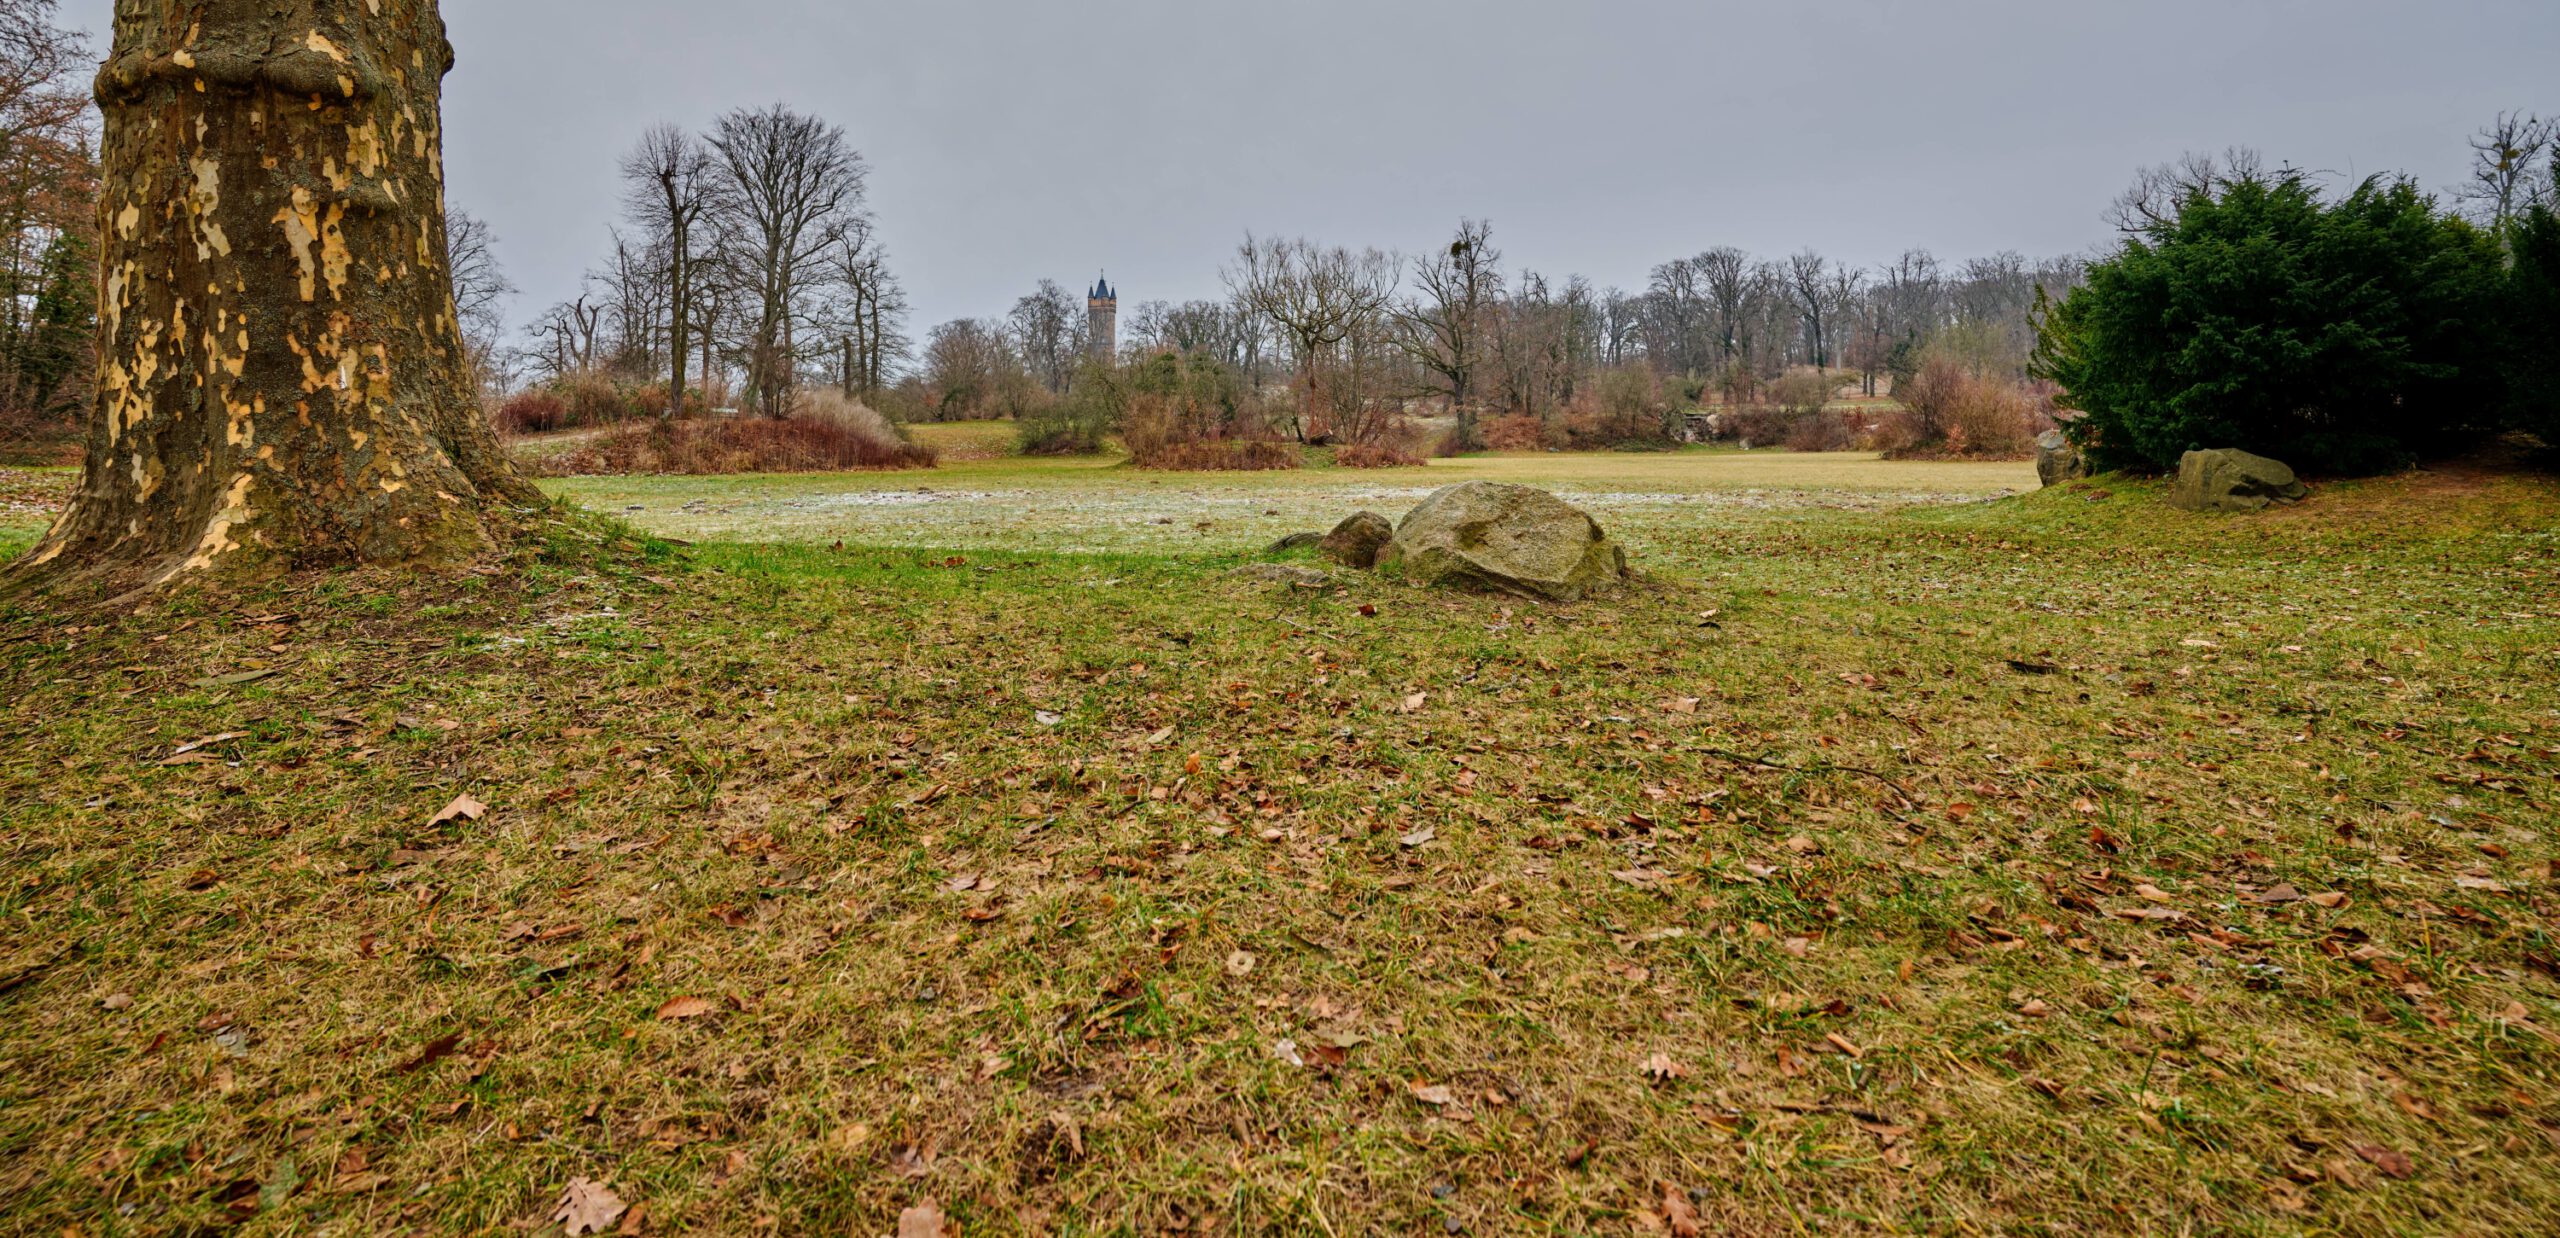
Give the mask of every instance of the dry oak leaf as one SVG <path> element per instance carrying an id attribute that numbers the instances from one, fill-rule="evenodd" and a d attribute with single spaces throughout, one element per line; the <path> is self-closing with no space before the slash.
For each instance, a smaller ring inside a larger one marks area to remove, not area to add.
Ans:
<path id="1" fill-rule="evenodd" d="M 1691 1068 L 1676 1061 L 1666 1054 L 1658 1052 L 1649 1057 L 1642 1066 L 1643 1074 L 1656 1083 L 1665 1083 L 1692 1077 L 1694 1073 Z"/>
<path id="2" fill-rule="evenodd" d="M 1664 1228 L 1675 1238 L 1695 1238 L 1704 1232 L 1702 1219 L 1685 1194 L 1671 1183 L 1661 1183 L 1660 1188 L 1663 1202 L 1661 1215 Z"/>
<path id="3" fill-rule="evenodd" d="M 458 796 L 430 820 L 428 826 L 433 827 L 461 820 L 479 820 L 488 810 L 488 806 L 467 794 Z"/>
<path id="4" fill-rule="evenodd" d="M 607 1186 L 584 1177 L 576 1177 L 569 1182 L 550 1220 L 563 1225 L 566 1234 L 573 1238 L 583 1235 L 603 1233 L 628 1210 L 628 1206 Z"/>
<path id="5" fill-rule="evenodd" d="M 1454 1103 L 1455 1097 L 1450 1088 L 1440 1085 L 1426 1085 L 1419 1083 L 1408 1084 L 1411 1093 L 1417 1100 L 1425 1104 L 1437 1107 L 1445 1107 Z"/>
<path id="6" fill-rule="evenodd" d="M 711 1013 L 712 1005 L 703 999 L 690 996 L 680 996 L 665 1003 L 657 1010 L 657 1017 L 661 1020 L 678 1020 L 695 1018 Z"/>
<path id="7" fill-rule="evenodd" d="M 949 1238 L 952 1233 L 948 1220 L 933 1200 L 928 1199 L 901 1211 L 895 1238 Z"/>
<path id="8" fill-rule="evenodd" d="M 2405 1180 L 2414 1176 L 2414 1165 L 2410 1157 L 2405 1153 L 2376 1146 L 2360 1146 L 2355 1149 L 2358 1155 L 2375 1166 L 2391 1178 Z"/>

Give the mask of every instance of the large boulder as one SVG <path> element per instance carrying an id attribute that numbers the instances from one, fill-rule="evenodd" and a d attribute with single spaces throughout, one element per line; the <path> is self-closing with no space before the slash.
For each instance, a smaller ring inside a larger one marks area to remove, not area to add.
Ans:
<path id="1" fill-rule="evenodd" d="M 2186 452 L 2169 496 L 2172 506 L 2191 511 L 2256 511 L 2278 502 L 2294 502 L 2307 496 L 2308 491 L 2289 466 L 2275 460 L 2231 448 Z"/>
<path id="2" fill-rule="evenodd" d="M 1405 572 L 1421 580 L 1558 601 L 1574 601 L 1618 583 L 1627 575 L 1626 555 L 1588 514 L 1543 491 L 1516 485 L 1474 482 L 1440 488 L 1404 517 L 1379 562 L 1400 564 Z"/>
<path id="3" fill-rule="evenodd" d="M 1395 536 L 1396 526 L 1381 515 L 1367 511 L 1361 511 L 1344 520 L 1323 538 L 1318 548 L 1322 555 L 1346 566 L 1364 570 L 1373 568 L 1380 554 Z"/>
<path id="4" fill-rule="evenodd" d="M 2036 465 L 2042 485 L 2049 487 L 2088 477 L 2089 472 L 2084 455 L 2059 430 L 2043 432 L 2036 440 Z"/>

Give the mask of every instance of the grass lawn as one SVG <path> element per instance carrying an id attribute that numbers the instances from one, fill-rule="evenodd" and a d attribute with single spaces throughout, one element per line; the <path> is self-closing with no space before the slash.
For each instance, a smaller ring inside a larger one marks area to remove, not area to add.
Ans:
<path id="1" fill-rule="evenodd" d="M 929 1197 L 967 1233 L 2545 1232 L 2560 1213 L 2560 846 L 2560 489 L 2547 480 L 2441 474 L 2325 488 L 2302 507 L 2241 519 L 2174 513 L 2147 482 L 2035 493 L 2022 466 L 1893 465 L 1851 457 L 1684 455 L 1473 458 L 1420 470 L 1168 478 L 1073 463 L 964 462 L 931 473 L 819 478 L 577 480 L 554 489 L 689 547 L 574 520 L 497 571 L 422 587 L 359 572 L 74 623 L 0 612 L 9 734 L 0 766 L 0 1233 L 540 1233 L 573 1178 L 607 1184 L 652 1233 L 880 1234 Z M 1611 600 L 1549 608 L 1362 579 L 1326 592 L 1228 579 L 1268 538 L 1467 476 L 1543 482 L 1591 504 L 1655 579 Z"/>

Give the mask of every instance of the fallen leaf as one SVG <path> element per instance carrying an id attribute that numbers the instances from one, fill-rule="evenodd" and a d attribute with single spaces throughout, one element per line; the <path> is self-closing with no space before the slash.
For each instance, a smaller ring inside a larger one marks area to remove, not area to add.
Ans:
<path id="1" fill-rule="evenodd" d="M 2326 892 L 2308 896 L 2308 901 L 2321 908 L 2333 910 L 2344 908 L 2350 902 L 2349 895 L 2337 892 Z"/>
<path id="2" fill-rule="evenodd" d="M 428 822 L 429 828 L 460 820 L 480 820 L 488 810 L 488 806 L 466 794 L 457 797 Z"/>
<path id="3" fill-rule="evenodd" d="M 1455 1097 L 1450 1088 L 1440 1085 L 1428 1085 L 1414 1083 L 1409 1085 L 1409 1090 L 1414 1098 L 1422 1103 L 1436 1107 L 1445 1107 L 1454 1103 Z"/>
<path id="4" fill-rule="evenodd" d="M 1696 1238 L 1703 1233 L 1703 1223 L 1701 1217 L 1684 1192 L 1668 1182 L 1659 1184 L 1662 1198 L 1662 1221 L 1668 1232 L 1675 1238 Z"/>
<path id="5" fill-rule="evenodd" d="M 1247 976 L 1253 971 L 1256 963 L 1255 957 L 1249 953 L 1239 950 L 1231 953 L 1226 957 L 1224 968 L 1228 976 L 1240 978 Z"/>
<path id="6" fill-rule="evenodd" d="M 2035 1019 L 2042 1019 L 2052 1016 L 2053 1010 L 2049 1004 L 2039 999 L 2030 999 L 2019 1006 L 2018 1013 L 2025 1017 Z"/>
<path id="7" fill-rule="evenodd" d="M 461 1033 L 454 1033 L 428 1043 L 417 1056 L 397 1068 L 400 1073 L 412 1073 L 430 1066 L 453 1051 L 461 1039 Z"/>
<path id="8" fill-rule="evenodd" d="M 1295 1041 L 1290 1039 L 1280 1039 L 1271 1046 L 1272 1057 L 1292 1067 L 1302 1068 L 1307 1064 Z"/>
<path id="9" fill-rule="evenodd" d="M 1694 1072 L 1691 1068 L 1675 1061 L 1666 1054 L 1658 1052 L 1650 1056 L 1642 1066 L 1643 1074 L 1656 1083 L 1666 1083 L 1692 1077 Z"/>
<path id="10" fill-rule="evenodd" d="M 1408 848 L 1419 848 L 1433 841 L 1436 837 L 1436 830 L 1430 826 L 1403 836 L 1400 840 L 1401 844 Z"/>
<path id="11" fill-rule="evenodd" d="M 2360 1146 L 2355 1149 L 2359 1156 L 2379 1169 L 2386 1175 L 2395 1179 L 2405 1180 L 2414 1176 L 2414 1165 L 2410 1157 L 2405 1153 L 2376 1146 Z"/>
<path id="12" fill-rule="evenodd" d="M 1402 712 L 1409 714 L 1416 713 L 1425 708 L 1428 701 L 1427 693 L 1413 693 L 1402 699 Z"/>
<path id="13" fill-rule="evenodd" d="M 2264 905 L 2280 905 L 2303 900 L 2305 896 L 2292 883 L 2283 883 L 2257 894 L 2253 900 Z"/>
<path id="14" fill-rule="evenodd" d="M 929 1176 L 934 1170 L 937 1158 L 936 1147 L 929 1141 L 921 1145 L 902 1144 L 892 1149 L 889 1160 L 891 1170 L 903 1178 L 921 1178 Z"/>
<path id="15" fill-rule="evenodd" d="M 981 880 L 976 874 L 963 874 L 954 877 L 948 881 L 947 888 L 953 892 L 964 892 L 977 888 Z"/>
<path id="16" fill-rule="evenodd" d="M 1034 714 L 1035 722 L 1042 727 L 1054 727 L 1062 723 L 1063 715 L 1045 710 L 1037 710 Z"/>
<path id="17" fill-rule="evenodd" d="M 628 1206 L 607 1186 L 584 1177 L 571 1179 L 550 1219 L 563 1225 L 565 1233 L 573 1238 L 583 1235 L 603 1233 L 627 1211 Z"/>
<path id="18" fill-rule="evenodd" d="M 678 1020 L 695 1018 L 708 1014 L 713 1008 L 710 1003 L 698 997 L 680 996 L 665 1003 L 657 1010 L 657 1017 L 661 1020 Z"/>
<path id="19" fill-rule="evenodd" d="M 934 1201 L 928 1199 L 902 1211 L 898 1220 L 896 1238 L 946 1238 L 950 1233 L 947 1220 Z"/>

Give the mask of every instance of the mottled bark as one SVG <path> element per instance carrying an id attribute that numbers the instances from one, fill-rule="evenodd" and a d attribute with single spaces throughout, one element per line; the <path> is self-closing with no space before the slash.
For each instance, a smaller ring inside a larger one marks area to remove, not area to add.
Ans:
<path id="1" fill-rule="evenodd" d="M 55 528 L 19 565 L 20 574 L 104 573 L 149 582 L 346 563 L 455 563 L 479 556 L 519 511 L 542 501 L 505 458 L 472 392 L 448 263 L 443 204 L 440 91 L 453 56 L 434 0 L 117 0 L 114 51 L 96 81 L 105 120 L 98 380 L 82 486 Z"/>

